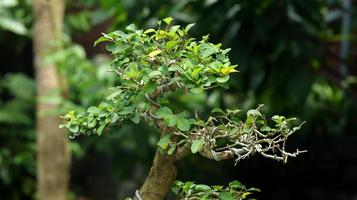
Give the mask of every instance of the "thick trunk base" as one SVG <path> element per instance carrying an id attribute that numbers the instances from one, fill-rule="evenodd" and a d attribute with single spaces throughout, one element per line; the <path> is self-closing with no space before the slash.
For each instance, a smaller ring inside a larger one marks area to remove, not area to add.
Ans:
<path id="1" fill-rule="evenodd" d="M 166 155 L 162 154 L 157 150 L 153 163 L 153 165 L 141 189 L 140 188 L 140 193 L 142 200 L 163 200 L 171 188 L 174 181 L 175 181 L 177 174 L 177 169 L 175 165 L 175 161 L 174 157 L 169 157 Z"/>

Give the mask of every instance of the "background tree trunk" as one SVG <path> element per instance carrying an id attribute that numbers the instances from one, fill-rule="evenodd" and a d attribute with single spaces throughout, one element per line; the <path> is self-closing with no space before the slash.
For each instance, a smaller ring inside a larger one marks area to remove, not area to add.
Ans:
<path id="1" fill-rule="evenodd" d="M 62 0 L 33 0 L 33 12 L 35 17 L 33 31 L 34 59 L 36 80 L 37 84 L 37 150 L 37 192 L 39 200 L 63 200 L 67 199 L 68 191 L 69 172 L 70 160 L 70 152 L 68 139 L 59 127 L 60 120 L 56 113 L 60 103 L 56 101 L 43 100 L 47 97 L 59 97 L 60 93 L 60 79 L 55 64 L 46 63 L 45 59 L 47 55 L 55 50 L 52 43 L 62 32 L 62 27 L 65 2 Z"/>

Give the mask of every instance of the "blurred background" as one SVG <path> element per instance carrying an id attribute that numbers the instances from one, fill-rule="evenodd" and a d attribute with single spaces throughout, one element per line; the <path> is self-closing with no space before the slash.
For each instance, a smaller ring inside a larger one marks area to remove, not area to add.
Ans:
<path id="1" fill-rule="evenodd" d="M 289 148 L 307 149 L 309 152 L 291 160 L 286 165 L 257 156 L 243 161 L 234 167 L 234 161 L 217 162 L 196 156 L 189 157 L 179 162 L 178 180 L 209 184 L 224 184 L 236 179 L 248 186 L 259 188 L 263 191 L 255 195 L 256 199 L 271 200 L 319 199 L 340 200 L 357 200 L 357 50 L 357 1 L 353 0 L 147 0 L 76 0 L 66 2 L 64 21 L 64 31 L 66 35 L 60 42 L 63 48 L 45 58 L 65 70 L 70 90 L 66 98 L 61 99 L 60 114 L 70 108 L 83 109 L 97 103 L 108 88 L 114 85 L 115 77 L 108 71 L 111 59 L 103 46 L 93 47 L 93 43 L 102 33 L 123 28 L 132 22 L 141 28 L 155 27 L 157 20 L 171 15 L 177 24 L 197 23 L 190 35 L 198 38 L 209 33 L 211 42 L 222 43 L 225 48 L 232 48 L 230 55 L 232 62 L 238 65 L 239 72 L 232 76 L 230 90 L 217 89 L 201 95 L 188 96 L 179 100 L 182 104 L 203 112 L 218 106 L 248 110 L 262 103 L 267 116 L 279 114 L 307 121 L 302 130 L 290 140 Z M 36 131 L 35 120 L 36 106 L 32 25 L 34 20 L 31 0 L 0 0 L 0 173 L 0 199 L 35 199 L 36 187 Z M 119 128 L 113 127 L 109 133 L 99 136 L 81 136 L 71 140 L 72 159 L 71 166 L 70 199 L 92 199 L 103 200 L 122 199 L 127 196 L 132 196 L 146 176 L 151 165 L 158 137 L 156 131 L 143 125 L 133 126 L 129 125 Z"/>

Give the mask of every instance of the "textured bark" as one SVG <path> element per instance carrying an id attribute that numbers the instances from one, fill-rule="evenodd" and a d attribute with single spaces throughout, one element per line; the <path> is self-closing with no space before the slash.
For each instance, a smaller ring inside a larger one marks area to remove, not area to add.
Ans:
<path id="1" fill-rule="evenodd" d="M 67 200 L 68 190 L 70 155 L 69 144 L 68 139 L 59 127 L 60 121 L 56 113 L 59 105 L 57 101 L 53 101 L 45 100 L 44 98 L 55 95 L 60 95 L 60 79 L 55 65 L 51 64 L 45 62 L 45 56 L 55 50 L 52 42 L 61 34 L 64 10 L 64 0 L 33 0 L 33 12 L 35 17 L 33 31 L 34 59 L 36 80 L 37 84 L 37 113 L 36 117 L 37 141 L 37 189 L 38 199 L 43 200 Z"/>
<path id="2" fill-rule="evenodd" d="M 157 151 L 154 158 L 153 165 L 141 189 L 140 188 L 140 193 L 142 200 L 160 200 L 164 199 L 166 195 L 170 190 L 172 185 L 176 178 L 177 174 L 177 169 L 175 165 L 175 160 L 176 160 L 173 156 L 169 157 L 168 156 Z"/>

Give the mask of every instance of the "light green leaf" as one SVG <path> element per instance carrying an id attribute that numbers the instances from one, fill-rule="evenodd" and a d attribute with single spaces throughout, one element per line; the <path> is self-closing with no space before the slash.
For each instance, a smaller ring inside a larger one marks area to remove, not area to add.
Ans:
<path id="1" fill-rule="evenodd" d="M 100 43 L 108 41 L 110 41 L 112 40 L 106 37 L 103 36 L 101 37 L 94 42 L 94 46 L 95 46 Z"/>
<path id="2" fill-rule="evenodd" d="M 216 79 L 218 83 L 224 83 L 228 81 L 229 79 L 229 75 L 225 75 L 227 76 L 220 77 Z"/>
<path id="3" fill-rule="evenodd" d="M 195 23 L 190 23 L 192 24 L 188 24 L 185 29 L 186 33 L 187 32 L 194 26 L 195 26 Z"/>
<path id="4" fill-rule="evenodd" d="M 180 27 L 179 25 L 174 25 L 176 26 L 172 26 L 170 29 L 170 33 L 176 33 L 177 29 L 178 31 Z"/>
<path id="5" fill-rule="evenodd" d="M 184 118 L 178 118 L 177 121 L 177 128 L 182 131 L 189 131 L 191 126 L 190 121 Z"/>
<path id="6" fill-rule="evenodd" d="M 106 125 L 107 124 L 102 124 L 97 130 L 97 134 L 100 136 L 102 133 Z"/>
<path id="7" fill-rule="evenodd" d="M 167 155 L 172 155 L 174 152 L 176 148 L 175 144 L 174 146 L 171 146 L 167 153 L 169 154 Z"/>
<path id="8" fill-rule="evenodd" d="M 209 57 L 209 56 L 213 55 L 213 54 L 218 52 L 218 48 L 215 45 L 211 44 L 207 44 L 205 43 L 201 45 L 200 48 L 200 52 L 202 57 L 205 58 Z"/>
<path id="9" fill-rule="evenodd" d="M 93 106 L 92 106 L 88 108 L 87 111 L 88 113 L 97 114 L 101 111 L 97 108 L 99 107 Z"/>
<path id="10" fill-rule="evenodd" d="M 111 121 L 111 123 L 115 123 L 119 118 L 119 115 L 116 113 L 115 112 L 112 116 Z"/>
<path id="11" fill-rule="evenodd" d="M 172 17 L 168 17 L 162 20 L 164 21 L 164 22 L 169 25 L 173 20 L 173 18 Z"/>
<path id="12" fill-rule="evenodd" d="M 166 118 L 165 117 L 172 114 L 171 108 L 170 110 L 168 107 L 163 107 L 159 108 L 158 111 L 157 109 L 155 113 L 158 117 L 162 118 Z"/>
<path id="13" fill-rule="evenodd" d="M 108 96 L 107 95 L 106 100 L 111 100 L 118 96 L 118 95 L 122 93 L 122 90 L 117 90 L 115 91 Z"/>
<path id="14" fill-rule="evenodd" d="M 221 192 L 219 195 L 219 199 L 222 200 L 236 200 L 236 198 L 229 193 L 227 192 Z"/>
<path id="15" fill-rule="evenodd" d="M 175 41 L 168 41 L 165 46 L 166 49 L 169 50 L 170 50 L 176 46 L 177 46 L 177 42 Z"/>
<path id="16" fill-rule="evenodd" d="M 1 16 L 0 19 L 0 27 L 4 29 L 20 35 L 25 35 L 27 32 L 27 30 L 25 26 L 20 22 L 15 20 L 16 19 L 9 18 L 5 16 Z"/>
<path id="17" fill-rule="evenodd" d="M 131 24 L 127 26 L 126 29 L 126 30 L 131 31 L 135 31 L 136 27 L 135 24 Z"/>
<path id="18" fill-rule="evenodd" d="M 233 115 L 237 114 L 238 113 L 242 110 L 239 109 L 227 109 L 227 113 Z"/>
<path id="19" fill-rule="evenodd" d="M 231 188 L 235 188 L 233 189 L 241 188 L 245 188 L 245 186 L 241 183 L 238 181 L 236 180 L 231 182 L 230 181 L 229 186 Z"/>
<path id="20" fill-rule="evenodd" d="M 191 152 L 195 154 L 196 153 L 199 151 L 200 151 L 204 144 L 204 139 L 202 138 L 198 140 L 196 140 L 194 141 L 191 146 Z"/>
<path id="21" fill-rule="evenodd" d="M 251 116 L 262 117 L 262 115 L 259 111 L 255 109 L 252 109 L 247 112 L 247 116 Z"/>
<path id="22" fill-rule="evenodd" d="M 156 30 L 151 28 L 149 30 L 148 28 L 145 32 L 144 30 L 144 34 L 153 33 L 151 32 L 156 32 Z"/>
<path id="23" fill-rule="evenodd" d="M 69 125 L 69 130 L 73 133 L 77 133 L 79 130 L 79 126 L 77 125 L 71 125 L 70 127 Z"/>
<path id="24" fill-rule="evenodd" d="M 162 75 L 160 71 L 158 71 L 154 70 L 156 71 L 152 71 L 149 73 L 149 77 L 151 78 L 155 77 L 160 76 Z"/>
<path id="25" fill-rule="evenodd" d="M 203 92 L 203 87 L 195 87 L 197 88 L 193 88 L 192 87 L 191 92 L 195 94 L 199 94 Z"/>
<path id="26" fill-rule="evenodd" d="M 171 136 L 172 135 L 168 134 L 164 136 L 158 141 L 157 145 L 162 149 L 166 150 L 168 148 L 170 141 Z"/>
<path id="27" fill-rule="evenodd" d="M 88 122 L 88 127 L 90 128 L 94 128 L 96 126 L 97 122 L 97 120 L 96 119 L 92 119 L 92 120 Z"/>
<path id="28" fill-rule="evenodd" d="M 128 107 L 124 107 L 117 113 L 120 115 L 125 115 L 130 114 L 134 111 L 134 107 L 130 106 Z"/>
<path id="29" fill-rule="evenodd" d="M 149 53 L 148 56 L 152 58 L 158 55 L 163 51 L 161 50 L 157 49 L 159 50 L 155 50 Z"/>
<path id="30" fill-rule="evenodd" d="M 201 191 L 207 191 L 212 189 L 208 186 L 203 184 L 197 184 L 195 187 L 196 190 Z"/>
<path id="31" fill-rule="evenodd" d="M 130 118 L 130 119 L 133 123 L 138 124 L 140 123 L 140 119 L 139 116 L 135 115 L 134 117 Z"/>
<path id="32" fill-rule="evenodd" d="M 171 71 L 177 71 L 181 68 L 177 65 L 171 65 L 168 70 Z"/>
<path id="33" fill-rule="evenodd" d="M 272 118 L 272 120 L 276 122 L 278 124 L 282 123 L 285 119 L 285 117 L 284 116 L 274 115 Z"/>
<path id="34" fill-rule="evenodd" d="M 273 130 L 268 126 L 262 126 L 260 129 L 260 131 L 267 132 Z"/>
<path id="35" fill-rule="evenodd" d="M 225 114 L 225 113 L 221 108 L 217 107 L 215 108 L 210 112 L 212 113 L 216 113 Z"/>
<path id="36" fill-rule="evenodd" d="M 169 127 L 173 127 L 175 126 L 177 122 L 177 118 L 176 115 L 170 114 L 168 116 L 167 114 L 164 118 L 164 121 L 167 126 Z"/>

